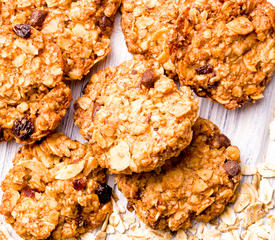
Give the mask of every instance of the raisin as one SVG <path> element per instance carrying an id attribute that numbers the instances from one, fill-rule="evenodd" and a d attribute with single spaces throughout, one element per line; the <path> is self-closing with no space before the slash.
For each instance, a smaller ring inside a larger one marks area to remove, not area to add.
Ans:
<path id="1" fill-rule="evenodd" d="M 105 31 L 108 27 L 112 27 L 112 22 L 111 18 L 108 17 L 104 14 L 103 14 L 99 23 L 99 25 L 101 29 L 101 30 Z"/>
<path id="2" fill-rule="evenodd" d="M 145 71 L 142 76 L 141 84 L 145 86 L 145 87 L 149 89 L 149 88 L 153 88 L 154 86 L 155 81 L 159 80 L 158 79 L 158 76 L 155 75 L 153 71 L 154 70 L 148 69 L 146 70 Z"/>
<path id="3" fill-rule="evenodd" d="M 228 148 L 231 144 L 231 142 L 225 135 L 221 134 L 217 134 L 215 135 L 211 138 L 210 144 L 214 147 L 218 149 L 222 147 Z"/>
<path id="4" fill-rule="evenodd" d="M 30 20 L 29 22 L 31 26 L 35 27 L 38 26 L 36 27 L 40 27 L 42 26 L 45 19 L 48 13 L 46 11 L 40 10 L 32 10 L 31 13 Z"/>
<path id="5" fill-rule="evenodd" d="M 94 121 L 96 114 L 100 109 L 100 105 L 97 103 L 95 103 L 93 109 L 92 117 L 92 121 Z"/>
<path id="6" fill-rule="evenodd" d="M 15 136 L 22 140 L 26 140 L 30 138 L 34 131 L 34 126 L 33 124 L 28 118 L 24 117 L 20 119 L 16 119 L 13 124 L 12 131 Z"/>
<path id="7" fill-rule="evenodd" d="M 82 179 L 78 179 L 73 181 L 73 185 L 74 189 L 78 191 L 84 189 L 86 187 L 87 181 L 85 178 L 80 178 Z"/>
<path id="8" fill-rule="evenodd" d="M 230 160 L 226 160 L 224 164 L 224 168 L 227 173 L 230 177 L 233 177 L 239 174 L 241 170 L 240 166 L 237 162 Z"/>
<path id="9" fill-rule="evenodd" d="M 211 64 L 207 64 L 207 65 L 199 67 L 196 68 L 196 73 L 199 75 L 208 74 L 213 72 L 213 66 Z"/>
<path id="10" fill-rule="evenodd" d="M 34 198 L 35 198 L 35 192 L 39 192 L 38 191 L 27 186 L 28 187 L 23 188 L 22 193 L 25 197 Z"/>
<path id="11" fill-rule="evenodd" d="M 83 207 L 79 204 L 77 202 L 76 207 L 78 215 L 80 215 L 83 211 Z"/>
<path id="12" fill-rule="evenodd" d="M 13 29 L 14 33 L 18 36 L 22 38 L 28 39 L 31 35 L 31 26 L 28 24 L 18 24 L 14 26 Z"/>
<path id="13" fill-rule="evenodd" d="M 106 184 L 99 184 L 98 189 L 94 192 L 98 195 L 99 201 L 100 203 L 104 204 L 110 201 L 111 200 L 112 192 L 112 188 Z"/>

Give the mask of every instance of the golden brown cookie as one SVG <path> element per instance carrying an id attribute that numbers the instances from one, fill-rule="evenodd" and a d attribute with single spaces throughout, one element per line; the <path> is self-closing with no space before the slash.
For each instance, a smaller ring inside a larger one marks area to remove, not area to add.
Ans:
<path id="1" fill-rule="evenodd" d="M 106 175 L 104 170 L 99 167 L 97 160 L 94 156 L 90 146 L 73 141 L 66 137 L 62 133 L 58 133 L 48 137 L 40 143 L 25 146 L 20 148 L 13 161 L 14 165 L 2 183 L 3 196 L 0 208 L 0 213 L 5 215 L 6 220 L 22 238 L 27 240 L 48 239 L 58 240 L 65 239 L 76 239 L 79 235 L 91 230 L 101 225 L 107 215 L 112 212 L 112 205 L 111 201 L 112 189 L 106 183 Z"/>
<path id="2" fill-rule="evenodd" d="M 169 34 L 171 31 L 176 21 L 178 14 L 179 1 L 177 0 L 122 0 L 122 17 L 121 24 L 127 45 L 128 49 L 131 53 L 144 55 L 147 59 L 154 59 L 160 62 L 169 75 L 175 75 L 175 67 L 171 61 L 168 47 L 166 42 Z"/>
<path id="3" fill-rule="evenodd" d="M 3 23 L 12 25 L 21 24 L 30 24 L 38 29 L 45 35 L 48 40 L 55 43 L 61 48 L 64 61 L 64 72 L 66 77 L 73 80 L 79 80 L 89 72 L 90 68 L 105 57 L 110 51 L 110 37 L 113 24 L 114 16 L 122 0 L 64 0 L 60 1 L 56 0 L 1 0 L 1 18 Z"/>
<path id="4" fill-rule="evenodd" d="M 240 153 L 237 147 L 231 145 L 230 140 L 220 132 L 216 125 L 209 121 L 199 118 L 193 127 L 194 135 L 191 145 L 185 149 L 178 158 L 173 158 L 158 170 L 153 172 L 129 175 L 118 175 L 117 178 L 118 187 L 129 201 L 130 206 L 133 206 L 140 219 L 148 225 L 154 228 L 162 230 L 168 228 L 173 231 L 183 228 L 187 228 L 191 226 L 193 220 L 208 222 L 222 213 L 226 205 L 234 201 L 236 196 L 235 192 L 241 178 L 240 167 Z"/>
<path id="5" fill-rule="evenodd" d="M 272 75 L 275 68 L 275 9 L 273 5 L 265 0 L 223 0 L 225 1 L 216 0 L 194 1 L 189 0 L 184 2 L 170 41 L 170 48 L 179 78 L 182 84 L 190 86 L 199 96 L 208 98 L 220 104 L 229 109 L 233 109 L 239 107 L 247 102 L 253 102 L 264 97 L 263 92 L 268 82 L 272 79 Z"/>
<path id="6" fill-rule="evenodd" d="M 45 40 L 41 33 L 29 25 L 16 25 L 14 28 L 6 26 L 1 26 L 0 33 L 0 141 L 7 141 L 13 138 L 18 142 L 23 143 L 32 143 L 40 139 L 51 132 L 59 125 L 69 106 L 72 98 L 70 88 L 62 82 L 63 72 L 63 65 L 62 56 L 60 50 L 56 45 Z"/>
<path id="7" fill-rule="evenodd" d="M 81 133 L 97 151 L 100 155 L 99 162 L 102 167 L 107 168 L 114 173 L 128 173 L 135 172 L 150 171 L 164 164 L 166 160 L 179 154 L 190 142 L 192 138 L 192 132 L 191 128 L 197 118 L 198 102 L 193 96 L 191 89 L 187 87 L 183 87 L 179 90 L 173 80 L 164 75 L 164 71 L 158 62 L 150 60 L 145 60 L 140 56 L 136 56 L 133 60 L 127 61 L 116 67 L 110 67 L 93 75 L 89 83 L 84 91 L 84 95 L 76 101 L 75 124 L 80 127 Z"/>

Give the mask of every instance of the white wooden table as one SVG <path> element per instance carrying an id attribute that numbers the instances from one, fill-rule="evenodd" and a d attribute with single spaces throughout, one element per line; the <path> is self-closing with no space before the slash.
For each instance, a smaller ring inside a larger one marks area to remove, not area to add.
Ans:
<path id="1" fill-rule="evenodd" d="M 269 124 L 274 117 L 275 103 L 275 76 L 272 81 L 268 86 L 264 93 L 265 97 L 255 104 L 248 104 L 241 108 L 236 110 L 226 110 L 221 106 L 206 99 L 200 99 L 200 116 L 209 119 L 219 126 L 223 133 L 227 135 L 231 139 L 232 143 L 240 148 L 242 162 L 248 164 L 256 164 L 264 161 L 275 162 L 275 142 L 269 141 Z M 120 26 L 120 15 L 116 16 L 115 28 L 112 37 L 111 45 L 112 51 L 105 61 L 94 67 L 92 73 L 111 65 L 118 65 L 124 61 L 132 58 L 131 54 L 128 52 Z M 83 88 L 89 77 L 84 81 L 70 82 L 69 84 L 72 90 L 74 99 L 68 112 L 61 125 L 57 131 L 63 131 L 66 135 L 74 140 L 85 142 L 81 136 L 78 128 L 74 126 L 73 117 L 74 110 L 73 103 L 81 94 Z M 2 181 L 12 165 L 12 160 L 20 144 L 13 142 L 0 144 L 0 180 Z M 275 189 L 275 182 L 273 179 L 273 186 Z M 275 5 L 275 0 L 270 1 Z M 111 176 L 110 180 L 113 180 Z"/>

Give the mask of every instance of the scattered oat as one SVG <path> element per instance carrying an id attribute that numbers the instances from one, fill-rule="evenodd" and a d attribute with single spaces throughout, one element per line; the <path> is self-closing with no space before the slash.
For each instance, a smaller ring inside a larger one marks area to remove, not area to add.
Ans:
<path id="1" fill-rule="evenodd" d="M 241 221 L 241 226 L 246 229 L 247 227 L 264 217 L 265 213 L 263 210 L 263 204 L 259 202 L 256 202 L 256 203 L 249 205 L 246 209 L 242 214 Z"/>
<path id="2" fill-rule="evenodd" d="M 259 189 L 258 194 L 259 192 L 259 201 L 260 201 L 265 204 L 267 204 L 271 202 L 273 194 L 273 189 L 268 179 L 263 178 L 260 182 Z"/>
<path id="3" fill-rule="evenodd" d="M 7 229 L 4 225 L 0 219 L 0 239 L 3 240 L 13 240 L 13 239 L 9 233 Z"/>
<path id="4" fill-rule="evenodd" d="M 194 235 L 196 235 L 197 229 L 196 227 L 192 227 L 187 230 L 192 233 Z"/>
<path id="5" fill-rule="evenodd" d="M 234 224 L 236 220 L 236 216 L 233 209 L 231 207 L 227 207 L 223 214 L 220 217 L 223 222 L 228 225 L 232 225 Z"/>
<path id="6" fill-rule="evenodd" d="M 122 204 L 120 203 L 118 203 L 118 207 L 119 211 L 121 214 L 125 214 L 126 212 L 126 211 Z"/>
<path id="7" fill-rule="evenodd" d="M 126 229 L 123 222 L 121 220 L 119 223 L 115 228 L 115 230 L 119 232 L 119 233 L 123 233 L 127 230 Z"/>
<path id="8" fill-rule="evenodd" d="M 257 169 L 256 167 L 252 165 L 243 164 L 242 163 L 241 168 L 242 175 L 253 175 L 257 173 Z"/>
<path id="9" fill-rule="evenodd" d="M 275 163 L 267 162 L 263 163 L 261 163 L 257 165 L 257 169 L 260 174 L 264 177 L 269 178 L 275 177 Z"/>
<path id="10" fill-rule="evenodd" d="M 124 216 L 123 219 L 128 225 L 133 225 L 136 221 L 136 217 L 134 216 Z"/>
<path id="11" fill-rule="evenodd" d="M 242 235 L 242 239 L 245 240 L 258 240 L 257 237 L 258 236 L 254 233 L 250 231 L 245 231 Z"/>
<path id="12" fill-rule="evenodd" d="M 107 234 L 114 234 L 115 232 L 115 230 L 113 226 L 112 225 L 108 225 L 106 230 Z"/>
<path id="13" fill-rule="evenodd" d="M 241 189 L 236 201 L 234 205 L 234 211 L 238 213 L 242 211 L 250 204 L 255 202 L 258 196 L 257 192 L 254 186 L 247 182 L 245 182 L 241 185 Z"/>
<path id="14" fill-rule="evenodd" d="M 253 174 L 252 180 L 252 184 L 256 190 L 258 190 L 261 178 L 261 175 L 257 172 L 254 176 Z"/>
<path id="15" fill-rule="evenodd" d="M 105 219 L 103 225 L 102 223 L 101 231 L 104 231 L 102 232 L 106 231 L 109 221 L 110 214 L 107 214 L 106 218 Z"/>
<path id="16" fill-rule="evenodd" d="M 234 230 L 229 232 L 231 236 L 231 239 L 229 240 L 240 240 L 240 235 L 238 230 Z"/>
<path id="17" fill-rule="evenodd" d="M 179 230 L 176 235 L 176 240 L 187 240 L 187 235 L 183 230 Z"/>
<path id="18" fill-rule="evenodd" d="M 259 225 L 255 223 L 256 224 L 252 224 L 248 229 L 250 231 L 256 234 L 259 240 L 260 239 L 270 239 L 271 235 L 270 234 L 272 230 L 271 230 L 269 226 L 261 225 L 259 227 Z"/>
<path id="19" fill-rule="evenodd" d="M 105 232 L 100 231 L 96 234 L 95 239 L 96 240 L 106 240 L 107 236 L 107 233 Z"/>

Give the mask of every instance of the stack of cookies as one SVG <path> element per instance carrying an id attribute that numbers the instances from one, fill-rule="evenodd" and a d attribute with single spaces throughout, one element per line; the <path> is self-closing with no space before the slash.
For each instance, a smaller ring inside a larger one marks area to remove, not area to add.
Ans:
<path id="1" fill-rule="evenodd" d="M 235 201 L 237 188 L 241 178 L 239 149 L 211 122 L 198 116 L 198 100 L 193 93 L 221 104 L 228 109 L 234 109 L 248 102 L 254 102 L 263 97 L 262 93 L 272 76 L 275 66 L 275 8 L 265 0 L 201 0 L 197 1 L 161 0 L 122 0 L 122 27 L 129 51 L 136 56 L 116 67 L 109 67 L 93 75 L 84 90 L 83 95 L 74 104 L 75 109 L 74 120 L 82 135 L 88 142 L 84 144 L 71 140 L 62 133 L 50 134 L 60 123 L 70 105 L 72 98 L 71 91 L 64 80 L 81 80 L 95 64 L 109 53 L 110 36 L 116 11 L 121 4 L 120 0 L 46 0 L 36 1 L 16 0 L 1 0 L 0 59 L 0 141 L 8 141 L 13 139 L 25 145 L 19 149 L 13 161 L 13 167 L 2 183 L 3 196 L 0 212 L 23 239 L 71 239 L 80 239 L 81 234 L 99 227 L 112 211 L 111 197 L 113 190 L 107 183 L 107 174 L 115 174 L 118 188 L 128 200 L 128 205 L 144 223 L 155 229 L 175 231 L 191 227 L 193 220 L 208 222 L 222 213 L 226 205 Z"/>

